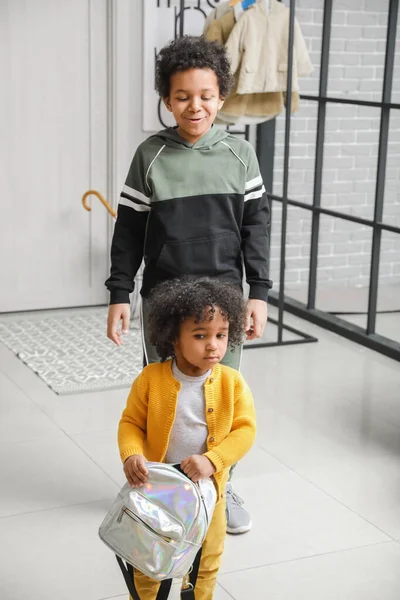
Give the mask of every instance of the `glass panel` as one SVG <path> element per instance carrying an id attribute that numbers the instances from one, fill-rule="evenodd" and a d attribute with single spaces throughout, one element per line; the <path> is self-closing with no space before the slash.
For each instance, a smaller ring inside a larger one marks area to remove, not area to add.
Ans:
<path id="1" fill-rule="evenodd" d="M 383 231 L 382 234 L 380 258 L 378 297 L 376 324 L 376 333 L 387 337 L 400 343 L 400 234 Z"/>
<path id="2" fill-rule="evenodd" d="M 396 226 L 400 228 L 400 110 L 392 109 L 390 113 L 389 131 L 385 186 L 383 214 L 383 222 Z"/>
<path id="3" fill-rule="evenodd" d="M 287 297 L 295 298 L 303 303 L 307 303 L 310 247 L 311 217 L 311 211 L 294 207 L 288 205 L 285 281 L 285 293 Z M 280 285 L 281 232 L 281 224 L 282 206 L 280 202 L 273 200 L 270 251 L 270 278 L 273 282 L 273 293 L 279 293 Z M 246 342 L 246 346 L 264 342 L 278 341 L 278 327 L 270 321 L 262 338 L 251 342 Z M 286 341 L 299 339 L 299 335 L 283 329 L 283 340 Z M 278 309 L 270 304 L 268 313 L 270 318 L 278 319 Z M 284 315 L 284 325 L 287 319 Z"/>
<path id="4" fill-rule="evenodd" d="M 375 196 L 380 120 L 380 109 L 372 107 L 357 106 L 337 104 L 327 104 L 326 121 L 321 205 L 326 208 L 367 219 L 373 219 Z"/>
<path id="5" fill-rule="evenodd" d="M 313 195 L 316 137 L 318 103 L 313 101 L 302 101 L 298 113 L 292 117 L 291 122 L 289 178 L 288 194 L 289 198 L 309 204 L 313 203 Z M 285 136 L 285 117 L 283 113 L 276 120 L 275 156 L 274 161 L 274 193 L 281 196 L 283 187 L 284 142 Z"/>
<path id="6" fill-rule="evenodd" d="M 311 233 L 311 224 L 312 214 L 310 210 L 288 206 L 287 232 L 286 253 L 285 284 L 285 291 L 286 295 L 305 303 L 307 302 Z M 281 232 L 281 221 L 282 207 L 280 203 L 274 202 L 272 219 L 271 248 L 270 258 L 271 262 L 271 278 L 274 283 L 273 290 L 279 292 Z"/>
<path id="7" fill-rule="evenodd" d="M 324 0 L 297 0 L 295 14 L 304 38 L 314 70 L 309 76 L 299 79 L 299 86 L 302 94 L 309 95 L 318 94 L 319 85 L 322 39 L 322 30 L 323 18 Z"/>
<path id="8" fill-rule="evenodd" d="M 367 319 L 370 265 L 372 241 L 372 228 L 363 226 L 334 217 L 321 215 L 318 254 L 316 308 L 320 310 L 335 314 L 366 329 Z"/>
<path id="9" fill-rule="evenodd" d="M 329 68 L 328 79 L 328 97 L 349 97 L 372 101 L 381 101 L 382 96 L 388 13 L 389 0 L 338 0 L 334 0 L 333 5 Z"/>

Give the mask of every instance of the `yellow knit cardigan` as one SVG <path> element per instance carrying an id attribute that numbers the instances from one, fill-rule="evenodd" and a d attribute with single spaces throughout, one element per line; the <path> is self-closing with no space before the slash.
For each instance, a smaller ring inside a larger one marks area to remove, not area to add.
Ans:
<path id="1" fill-rule="evenodd" d="M 217 364 L 213 369 L 204 386 L 206 413 L 206 420 L 208 427 L 207 450 L 205 454 L 216 467 L 215 479 L 219 497 L 223 497 L 230 466 L 234 464 L 246 454 L 254 442 L 256 430 L 254 405 L 251 392 L 241 375 L 233 369 Z M 120 455 L 123 462 L 131 455 L 142 454 L 150 461 L 164 462 L 174 421 L 180 384 L 173 376 L 171 360 L 163 363 L 155 363 L 148 365 L 134 381 L 123 413 L 119 424 L 118 437 Z"/>

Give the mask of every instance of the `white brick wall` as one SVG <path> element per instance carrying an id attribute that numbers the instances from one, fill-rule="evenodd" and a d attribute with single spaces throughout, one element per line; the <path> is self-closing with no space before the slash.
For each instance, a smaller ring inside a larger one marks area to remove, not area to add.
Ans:
<path id="1" fill-rule="evenodd" d="M 373 217 L 380 120 L 380 109 L 328 103 L 327 107 L 322 194 L 322 206 L 369 219 Z M 388 0 L 334 0 L 327 95 L 377 101 L 381 99 L 382 92 L 388 10 Z M 322 215 L 319 243 L 318 288 L 339 285 L 344 287 L 367 286 L 369 282 L 370 257 L 372 229 L 342 220 Z M 314 179 L 317 103 L 303 100 L 299 111 L 292 120 L 289 191 L 289 197 L 308 203 L 312 202 Z M 304 286 L 308 279 L 310 246 L 311 212 L 289 206 L 288 215 L 286 265 L 287 288 Z M 315 70 L 311 76 L 300 80 L 301 93 L 313 95 L 318 93 L 323 13 L 323 0 L 296 0 L 296 12 Z M 392 110 L 391 116 L 385 191 L 384 221 L 400 226 L 400 111 Z M 400 235 L 384 233 L 381 251 L 380 280 L 382 284 L 400 284 Z M 278 288 L 281 209 L 278 203 L 273 204 L 271 244 L 271 276 Z M 276 121 L 276 138 L 274 180 L 274 193 L 280 195 L 282 191 L 284 132 L 285 117 L 283 113 Z M 400 21 L 399 17 L 392 101 L 400 104 Z"/>

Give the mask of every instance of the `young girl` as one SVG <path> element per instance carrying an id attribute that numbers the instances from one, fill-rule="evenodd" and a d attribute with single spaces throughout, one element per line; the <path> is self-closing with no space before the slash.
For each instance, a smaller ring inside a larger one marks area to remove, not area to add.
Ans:
<path id="1" fill-rule="evenodd" d="M 151 341 L 156 347 L 162 362 L 147 365 L 133 383 L 119 426 L 118 438 L 121 457 L 128 482 L 133 486 L 143 486 L 147 479 L 146 460 L 179 464 L 186 475 L 195 482 L 202 478 L 213 477 L 217 491 L 217 502 L 212 520 L 204 542 L 195 594 L 197 600 L 212 600 L 223 549 L 226 530 L 225 501 L 225 489 L 230 467 L 246 454 L 253 444 L 255 433 L 255 412 L 251 392 L 238 371 L 219 364 L 227 351 L 236 347 L 242 340 L 245 315 L 245 306 L 240 288 L 210 278 L 170 280 L 158 285 L 151 297 L 149 324 Z M 160 584 L 135 570 L 135 585 L 141 600 L 155 600 Z"/>

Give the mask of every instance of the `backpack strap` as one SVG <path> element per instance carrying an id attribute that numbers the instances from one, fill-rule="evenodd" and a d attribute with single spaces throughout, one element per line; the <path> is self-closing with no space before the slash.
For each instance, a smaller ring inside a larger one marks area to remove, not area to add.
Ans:
<path id="1" fill-rule="evenodd" d="M 181 590 L 181 600 L 195 600 L 194 590 L 197 580 L 200 564 L 202 552 L 202 548 L 201 547 L 195 558 L 189 578 L 190 584 L 187 588 Z M 127 563 L 125 564 L 120 557 L 116 556 L 117 561 L 122 573 L 130 594 L 133 600 L 140 600 L 139 596 L 134 583 L 133 567 Z M 168 600 L 169 595 L 172 584 L 172 579 L 168 579 L 161 582 L 161 583 L 156 600 Z"/>
<path id="2" fill-rule="evenodd" d="M 126 565 L 119 556 L 116 556 L 117 561 L 120 568 L 122 572 L 126 584 L 130 594 L 133 600 L 141 600 L 136 589 L 134 581 L 133 568 L 130 564 L 126 563 Z M 156 600 L 168 600 L 169 594 L 172 584 L 172 579 L 168 579 L 161 582 L 161 584 L 157 595 Z M 192 600 L 189 595 L 188 600 Z"/>
<path id="3" fill-rule="evenodd" d="M 181 600 L 195 600 L 194 590 L 196 585 L 200 564 L 202 552 L 202 548 L 201 547 L 196 556 L 191 569 L 189 577 L 189 584 L 186 588 L 181 590 Z"/>

